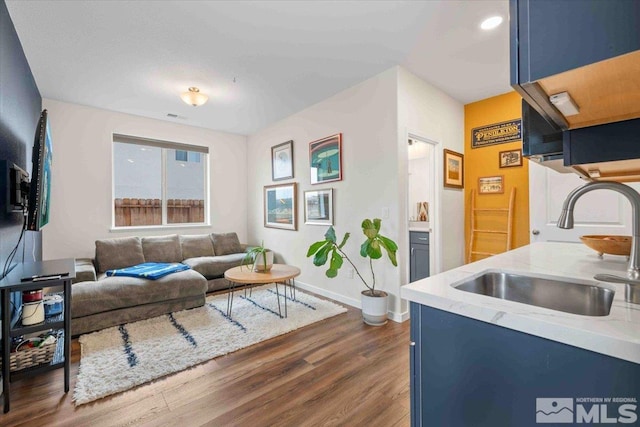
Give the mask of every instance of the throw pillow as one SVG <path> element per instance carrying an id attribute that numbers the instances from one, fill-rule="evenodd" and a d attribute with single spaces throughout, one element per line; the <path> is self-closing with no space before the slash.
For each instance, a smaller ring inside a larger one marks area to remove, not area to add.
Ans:
<path id="1" fill-rule="evenodd" d="M 145 237 L 142 238 L 142 245 L 145 262 L 150 262 L 173 263 L 183 261 L 178 235 L 176 234 L 163 236 Z"/>
<path id="2" fill-rule="evenodd" d="M 142 263 L 145 261 L 140 237 L 124 237 L 121 238 L 97 240 L 95 243 L 96 249 L 96 253 L 95 257 L 98 271 L 103 272 L 107 270 L 122 268 Z"/>
<path id="3" fill-rule="evenodd" d="M 230 233 L 212 233 L 211 235 L 213 243 L 214 252 L 217 256 L 243 252 L 242 247 L 239 241 L 237 234 L 234 232 Z"/>
<path id="4" fill-rule="evenodd" d="M 184 259 L 206 256 L 214 256 L 214 250 L 212 240 L 210 234 L 205 234 L 203 235 L 180 235 L 180 242 L 182 251 L 182 255 Z"/>

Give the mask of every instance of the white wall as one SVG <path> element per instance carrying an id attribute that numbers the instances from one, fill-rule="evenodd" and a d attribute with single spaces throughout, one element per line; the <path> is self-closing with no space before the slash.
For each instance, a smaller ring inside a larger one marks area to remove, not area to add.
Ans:
<path id="1" fill-rule="evenodd" d="M 436 176 L 436 192 L 434 206 L 429 207 L 430 224 L 435 234 L 432 244 L 442 249 L 442 256 L 437 265 L 431 267 L 432 274 L 450 269 L 462 265 L 464 258 L 464 193 L 462 189 L 443 188 L 443 173 L 442 169 L 443 147 L 464 154 L 464 105 L 437 88 L 419 78 L 402 67 L 398 67 L 398 139 L 406 142 L 409 132 L 437 143 L 435 152 Z M 402 218 L 408 218 L 409 213 L 405 211 L 407 197 L 408 157 L 407 148 L 408 144 L 399 144 L 399 171 L 398 192 L 401 198 Z M 399 243 L 403 259 L 408 256 L 408 233 L 404 227 Z M 403 269 L 403 283 L 408 283 L 407 271 Z"/>
<path id="2" fill-rule="evenodd" d="M 247 148 L 245 136 L 226 133 L 56 101 L 44 98 L 43 107 L 48 109 L 53 143 L 51 214 L 50 224 L 43 228 L 43 260 L 67 257 L 93 257 L 96 239 L 119 237 L 131 235 L 156 235 L 177 233 L 188 234 L 235 231 L 242 241 L 246 241 L 247 183 Z M 114 133 L 165 140 L 209 147 L 210 175 L 210 227 L 186 227 L 166 229 L 119 231 L 110 231 L 112 219 L 112 137 Z"/>
<path id="3" fill-rule="evenodd" d="M 357 254 L 362 241 L 360 224 L 363 218 L 383 218 L 382 233 L 399 243 L 399 268 L 395 268 L 386 260 L 375 262 L 376 274 L 380 287 L 392 295 L 389 308 L 392 318 L 399 320 L 408 317 L 407 304 L 399 299 L 400 286 L 408 282 L 408 167 L 407 136 L 410 131 L 439 143 L 435 152 L 436 160 L 442 158 L 442 147 L 463 152 L 464 105 L 400 67 L 395 67 L 285 119 L 249 137 L 248 179 L 248 235 L 256 242 L 263 241 L 281 256 L 280 260 L 301 267 L 302 271 L 299 281 L 303 286 L 325 295 L 356 306 L 360 304 L 359 293 L 364 288 L 358 281 L 347 277 L 348 266 L 343 268 L 335 280 L 324 277 L 324 269 L 315 267 L 305 255 L 310 244 L 323 238 L 326 227 L 304 224 L 303 192 L 318 188 L 334 188 L 336 230 L 340 236 L 347 231 L 353 235 L 346 248 L 360 270 L 368 273 L 367 262 Z M 297 232 L 263 227 L 263 186 L 274 184 L 271 180 L 270 147 L 294 139 L 294 179 L 289 181 L 299 183 L 298 205 L 299 219 Z M 438 242 L 442 247 L 445 269 L 460 265 L 463 260 L 463 237 L 464 202 L 462 190 L 443 190 L 441 169 L 436 173 L 438 194 L 436 198 L 441 204 L 434 213 L 438 216 L 447 235 Z M 343 132 L 343 181 L 311 186 L 309 174 L 308 142 L 339 132 Z M 388 218 L 383 217 L 388 210 Z"/>
<path id="4" fill-rule="evenodd" d="M 303 191 L 334 187 L 335 228 L 338 234 L 351 233 L 351 238 L 345 249 L 362 273 L 369 277 L 368 264 L 359 254 L 359 246 L 364 240 L 360 226 L 364 218 L 382 217 L 382 233 L 397 241 L 399 234 L 397 119 L 397 70 L 393 68 L 285 119 L 249 137 L 248 150 L 248 234 L 255 244 L 263 240 L 265 245 L 275 250 L 281 261 L 300 267 L 303 272 L 297 281 L 303 286 L 325 295 L 355 306 L 360 305 L 360 292 L 365 289 L 360 281 L 346 277 L 349 266 L 343 267 L 336 279 L 328 279 L 324 273 L 326 269 L 315 267 L 305 255 L 310 244 L 323 238 L 327 226 L 304 225 Z M 271 179 L 271 147 L 288 140 L 294 140 L 294 179 L 285 182 L 299 183 L 298 202 L 298 232 L 263 227 L 263 186 L 275 184 Z M 342 153 L 343 180 L 319 185 L 310 185 L 309 154 L 309 142 L 337 133 L 343 133 Z M 394 268 L 387 259 L 375 261 L 377 288 L 385 290 L 391 294 L 390 310 L 396 314 L 399 310 L 400 269 Z M 388 210 L 388 218 L 383 217 L 384 210 Z"/>

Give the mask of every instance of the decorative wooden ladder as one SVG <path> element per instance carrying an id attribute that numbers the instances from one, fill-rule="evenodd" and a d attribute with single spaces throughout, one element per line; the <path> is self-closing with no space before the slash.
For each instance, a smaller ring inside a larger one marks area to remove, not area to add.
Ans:
<path id="1" fill-rule="evenodd" d="M 477 251 L 476 244 L 476 233 L 498 234 L 502 234 L 506 236 L 506 251 L 510 250 L 511 246 L 513 223 L 513 211 L 515 199 L 515 187 L 513 187 L 510 193 L 509 204 L 507 208 L 476 208 L 475 190 L 471 190 L 471 204 L 470 227 L 470 234 L 468 258 L 467 262 L 472 262 L 473 255 L 483 256 L 487 257 L 498 254 L 489 252 Z M 480 212 L 494 213 L 498 215 L 507 214 L 507 218 L 506 230 L 486 229 L 478 229 L 476 224 L 477 220 L 476 215 Z"/>

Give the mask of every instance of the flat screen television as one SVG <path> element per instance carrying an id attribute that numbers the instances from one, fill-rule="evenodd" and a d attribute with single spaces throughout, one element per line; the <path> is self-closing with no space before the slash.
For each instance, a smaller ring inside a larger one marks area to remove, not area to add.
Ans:
<path id="1" fill-rule="evenodd" d="M 49 222 L 50 212 L 51 179 L 52 157 L 52 143 L 49 126 L 47 109 L 42 111 L 36 130 L 32 154 L 32 170 L 28 201 L 27 225 L 25 229 L 38 231 Z"/>

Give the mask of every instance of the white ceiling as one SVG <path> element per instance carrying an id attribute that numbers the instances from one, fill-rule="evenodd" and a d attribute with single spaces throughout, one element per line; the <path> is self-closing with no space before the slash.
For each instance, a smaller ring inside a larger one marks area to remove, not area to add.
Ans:
<path id="1" fill-rule="evenodd" d="M 6 1 L 7 5 L 37 83 L 43 97 L 234 133 L 250 134 L 396 65 L 401 65 L 464 104 L 509 91 L 508 34 L 508 0 L 492 1 L 232 1 L 199 2 L 185 1 Z M 190 86 L 196 86 L 210 96 L 209 103 L 197 108 L 184 104 L 178 96 Z M 480 20 L 497 14 L 506 20 L 495 30 L 488 32 L 479 29 Z M 167 118 L 168 113 L 180 115 L 177 119 Z"/>

